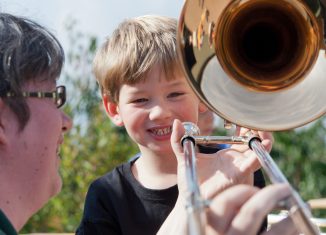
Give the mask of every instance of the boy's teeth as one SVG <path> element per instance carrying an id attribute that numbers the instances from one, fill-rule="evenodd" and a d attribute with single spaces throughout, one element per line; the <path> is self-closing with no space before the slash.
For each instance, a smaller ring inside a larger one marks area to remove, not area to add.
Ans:
<path id="1" fill-rule="evenodd" d="M 171 132 L 171 128 L 169 126 L 168 128 L 158 129 L 153 130 L 153 134 L 154 133 L 157 135 L 165 135 L 170 133 Z"/>

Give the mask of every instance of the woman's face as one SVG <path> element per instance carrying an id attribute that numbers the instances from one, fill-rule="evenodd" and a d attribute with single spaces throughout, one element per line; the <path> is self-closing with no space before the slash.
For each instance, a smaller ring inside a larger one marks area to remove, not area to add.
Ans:
<path id="1" fill-rule="evenodd" d="M 60 160 L 59 153 L 61 144 L 63 143 L 64 133 L 72 128 L 72 121 L 63 111 L 57 108 L 53 98 L 25 98 L 30 110 L 30 118 L 23 130 L 19 130 L 18 122 L 13 118 L 8 123 L 8 150 L 12 158 L 7 160 L 12 168 L 11 178 L 14 184 L 20 184 L 22 194 L 18 195 L 22 200 L 26 200 L 35 211 L 42 207 L 50 198 L 60 192 L 62 184 L 61 178 L 59 174 Z M 56 83 L 43 82 L 41 83 L 31 83 L 23 87 L 23 91 L 33 91 L 50 92 L 55 90 Z"/>

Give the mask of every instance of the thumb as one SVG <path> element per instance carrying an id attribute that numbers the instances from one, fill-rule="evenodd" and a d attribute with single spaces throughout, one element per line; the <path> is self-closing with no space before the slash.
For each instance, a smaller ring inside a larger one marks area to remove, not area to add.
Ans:
<path id="1" fill-rule="evenodd" d="M 177 160 L 177 181 L 179 192 L 179 198 L 183 200 L 180 201 L 184 201 L 186 197 L 187 193 L 187 189 L 186 170 L 186 160 L 183 148 L 180 141 L 185 132 L 185 130 L 182 124 L 179 120 L 175 119 L 173 125 L 171 139 L 171 145 L 174 153 Z"/>
<path id="2" fill-rule="evenodd" d="M 172 149 L 175 155 L 178 162 L 178 164 L 183 163 L 185 160 L 184 152 L 180 141 L 185 132 L 184 128 L 180 120 L 176 119 L 175 119 L 173 123 L 172 133 L 171 138 L 171 143 Z"/>

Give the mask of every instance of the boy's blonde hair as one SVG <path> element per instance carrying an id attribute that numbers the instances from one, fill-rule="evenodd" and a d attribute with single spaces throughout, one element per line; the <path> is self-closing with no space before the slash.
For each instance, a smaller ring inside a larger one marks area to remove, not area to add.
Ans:
<path id="1" fill-rule="evenodd" d="M 111 102 L 118 102 L 119 92 L 121 85 L 126 84 L 134 84 L 144 80 L 147 74 L 155 64 L 162 66 L 162 70 L 166 75 L 167 79 L 173 79 L 174 72 L 179 71 L 176 49 L 176 38 L 177 20 L 172 18 L 161 16 L 148 15 L 126 20 L 121 23 L 96 54 L 94 61 L 94 70 L 95 76 L 100 86 L 102 94 L 106 94 Z"/>

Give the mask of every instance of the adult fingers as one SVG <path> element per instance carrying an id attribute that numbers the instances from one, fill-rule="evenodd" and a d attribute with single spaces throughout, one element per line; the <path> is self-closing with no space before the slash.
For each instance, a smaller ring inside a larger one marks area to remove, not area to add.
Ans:
<path id="1" fill-rule="evenodd" d="M 295 226 L 290 216 L 281 221 L 271 226 L 271 228 L 267 231 L 262 234 L 263 235 L 278 235 L 282 234 L 291 235 L 298 235 L 299 233 L 295 227 Z"/>
<path id="2" fill-rule="evenodd" d="M 241 208 L 239 212 L 235 217 L 231 224 L 227 234 L 237 235 L 244 234 L 249 235 L 257 233 L 263 221 L 266 216 L 277 204 L 280 200 L 284 199 L 290 195 L 291 190 L 289 186 L 284 184 L 280 184 L 276 185 L 275 184 L 266 187 L 258 192 L 247 201 Z"/>
<path id="3" fill-rule="evenodd" d="M 248 131 L 250 131 L 250 129 L 239 126 L 236 126 L 235 134 L 233 135 L 238 136 L 245 136 Z M 236 150 L 240 152 L 244 152 L 248 150 L 248 144 L 233 144 L 232 143 L 231 148 Z"/>
<path id="4" fill-rule="evenodd" d="M 199 170 L 200 186 L 202 194 L 205 198 L 212 198 L 222 191 L 231 186 L 237 184 L 246 184 L 253 185 L 253 174 L 256 170 L 260 168 L 260 163 L 255 155 L 250 155 L 244 156 L 244 154 L 240 152 L 236 151 L 232 149 L 227 149 L 218 152 L 214 159 L 211 158 L 207 160 L 201 157 L 197 157 L 198 168 Z M 220 159 L 219 161 L 215 159 Z"/>
<path id="5" fill-rule="evenodd" d="M 266 150 L 269 152 L 271 151 L 273 143 L 274 143 L 274 138 L 272 132 L 265 132 L 259 131 L 258 134 L 262 141 L 262 143 Z"/>
<path id="6" fill-rule="evenodd" d="M 257 135 L 262 140 L 262 144 L 263 144 L 266 150 L 270 152 L 273 144 L 274 140 L 272 132 L 261 131 L 251 130 L 250 129 L 238 126 L 237 126 L 236 130 L 235 135 L 240 136 L 245 136 L 249 134 L 250 133 L 253 135 Z M 234 144 L 233 147 L 235 149 L 242 152 L 248 150 L 248 145 L 244 145 Z"/>
<path id="7" fill-rule="evenodd" d="M 236 126 L 235 135 L 239 136 L 243 136 L 247 134 L 246 133 L 250 131 L 250 129 L 236 125 L 238 126 Z"/>
<path id="8" fill-rule="evenodd" d="M 261 165 L 258 159 L 256 154 L 252 151 L 247 151 L 244 155 L 242 159 L 240 159 L 241 161 L 240 171 L 244 174 L 254 173 L 256 171 L 261 168 Z"/>
<path id="9" fill-rule="evenodd" d="M 217 234 L 225 234 L 231 223 L 233 218 L 241 207 L 250 197 L 256 193 L 258 189 L 254 187 L 246 185 L 236 185 L 222 192 L 213 199 L 209 209 L 207 212 L 207 220 L 209 225 L 211 229 L 217 232 Z"/>

